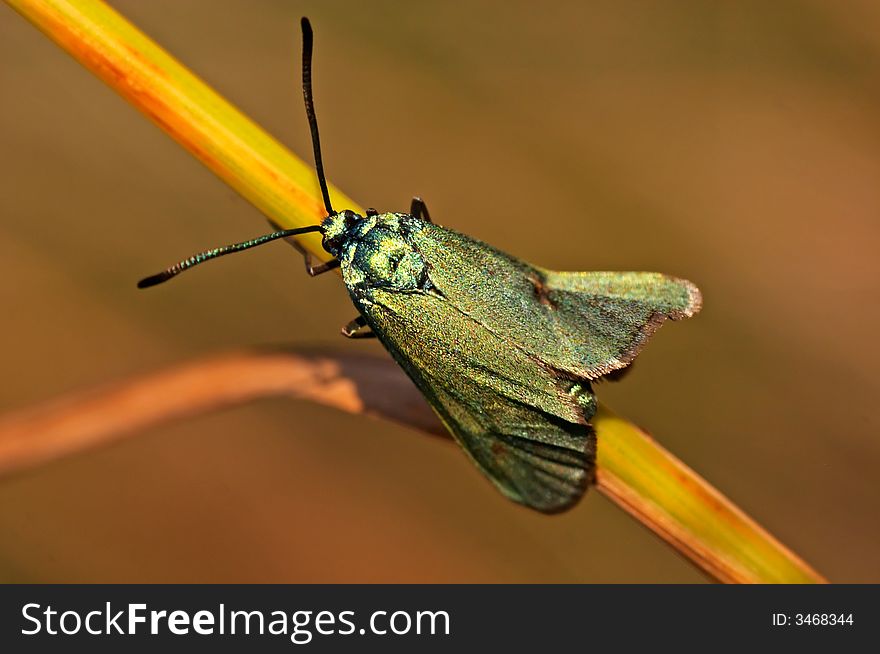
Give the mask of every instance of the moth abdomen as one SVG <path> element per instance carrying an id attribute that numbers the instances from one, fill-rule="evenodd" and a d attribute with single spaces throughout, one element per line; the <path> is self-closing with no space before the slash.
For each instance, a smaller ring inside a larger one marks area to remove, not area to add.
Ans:
<path id="1" fill-rule="evenodd" d="M 582 410 L 584 417 L 586 423 L 595 415 L 597 407 L 596 398 L 589 381 L 571 381 L 567 390 L 568 394 Z"/>

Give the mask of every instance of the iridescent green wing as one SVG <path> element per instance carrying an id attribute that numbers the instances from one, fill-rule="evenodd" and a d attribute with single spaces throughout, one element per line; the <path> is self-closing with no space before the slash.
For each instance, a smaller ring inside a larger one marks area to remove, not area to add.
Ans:
<path id="1" fill-rule="evenodd" d="M 602 375 L 630 364 L 644 345 L 666 319 L 678 320 L 694 315 L 701 308 L 701 294 L 691 282 L 658 273 L 638 272 L 560 272 L 540 270 L 556 334 L 570 344 L 569 356 L 582 365 L 579 371 L 590 379 Z"/>
<path id="2" fill-rule="evenodd" d="M 354 301 L 375 333 L 406 372 L 411 377 L 463 449 L 506 497 L 543 512 L 556 512 L 569 507 L 581 497 L 593 475 L 596 441 L 588 422 L 595 411 L 595 400 L 588 382 L 579 382 L 554 370 L 464 314 L 440 296 L 422 293 L 401 293 L 377 288 L 352 294 Z"/>
<path id="3" fill-rule="evenodd" d="M 434 263 L 430 273 L 431 281 L 450 302 L 491 331 L 504 335 L 528 353 L 552 367 L 582 378 L 594 379 L 629 364 L 652 334 L 665 320 L 691 316 L 700 309 L 700 293 L 691 282 L 656 273 L 630 272 L 597 272 L 571 273 L 550 271 L 529 265 L 474 239 L 445 228 L 427 223 L 411 237 L 427 261 Z"/>

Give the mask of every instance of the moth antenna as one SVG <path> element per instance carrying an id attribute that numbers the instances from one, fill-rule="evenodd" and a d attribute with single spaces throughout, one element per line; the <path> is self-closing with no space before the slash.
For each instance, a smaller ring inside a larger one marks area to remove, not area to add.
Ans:
<path id="1" fill-rule="evenodd" d="M 324 171 L 319 134 L 313 98 L 311 72 L 312 64 L 313 32 L 308 18 L 302 16 L 301 25 L 303 40 L 302 65 L 303 93 L 308 121 L 311 133 L 316 170 L 323 198 L 324 206 L 329 216 L 335 214 L 331 204 L 329 193 Z"/>
<path id="2" fill-rule="evenodd" d="M 248 249 L 282 238 L 312 232 L 323 232 L 323 228 L 318 225 L 278 231 L 246 241 L 216 248 L 199 253 L 179 262 L 159 273 L 140 280 L 137 284 L 137 288 L 147 288 L 164 282 L 174 277 L 184 271 L 195 266 L 212 259 Z"/>

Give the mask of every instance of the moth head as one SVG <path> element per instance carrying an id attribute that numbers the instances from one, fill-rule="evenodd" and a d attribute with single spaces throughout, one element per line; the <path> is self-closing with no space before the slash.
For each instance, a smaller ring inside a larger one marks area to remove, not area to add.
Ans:
<path id="1" fill-rule="evenodd" d="M 351 210 L 344 210 L 327 216 L 322 223 L 323 235 L 323 245 L 324 249 L 334 256 L 338 256 L 342 245 L 351 235 L 356 225 L 364 218 Z"/>

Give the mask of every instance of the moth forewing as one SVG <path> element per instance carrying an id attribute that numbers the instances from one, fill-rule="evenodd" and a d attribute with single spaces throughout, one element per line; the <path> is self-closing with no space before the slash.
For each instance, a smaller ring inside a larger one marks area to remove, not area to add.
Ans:
<path id="1" fill-rule="evenodd" d="M 431 266 L 431 281 L 450 301 L 493 331 L 507 335 L 526 351 L 553 367 L 577 377 L 595 379 L 629 364 L 647 340 L 667 318 L 676 319 L 693 315 L 701 306 L 701 295 L 693 283 L 662 274 L 641 272 L 556 272 L 528 264 L 470 237 L 436 225 L 427 225 L 413 234 L 413 242 Z"/>
<path id="2" fill-rule="evenodd" d="M 595 438 L 588 422 L 595 411 L 595 400 L 588 383 L 572 380 L 518 349 L 514 343 L 480 325 L 446 300 L 430 293 L 405 293 L 379 288 L 359 289 L 351 295 L 376 334 L 421 391 L 471 459 L 508 498 L 547 513 L 566 509 L 578 500 L 592 479 L 595 455 Z"/>

